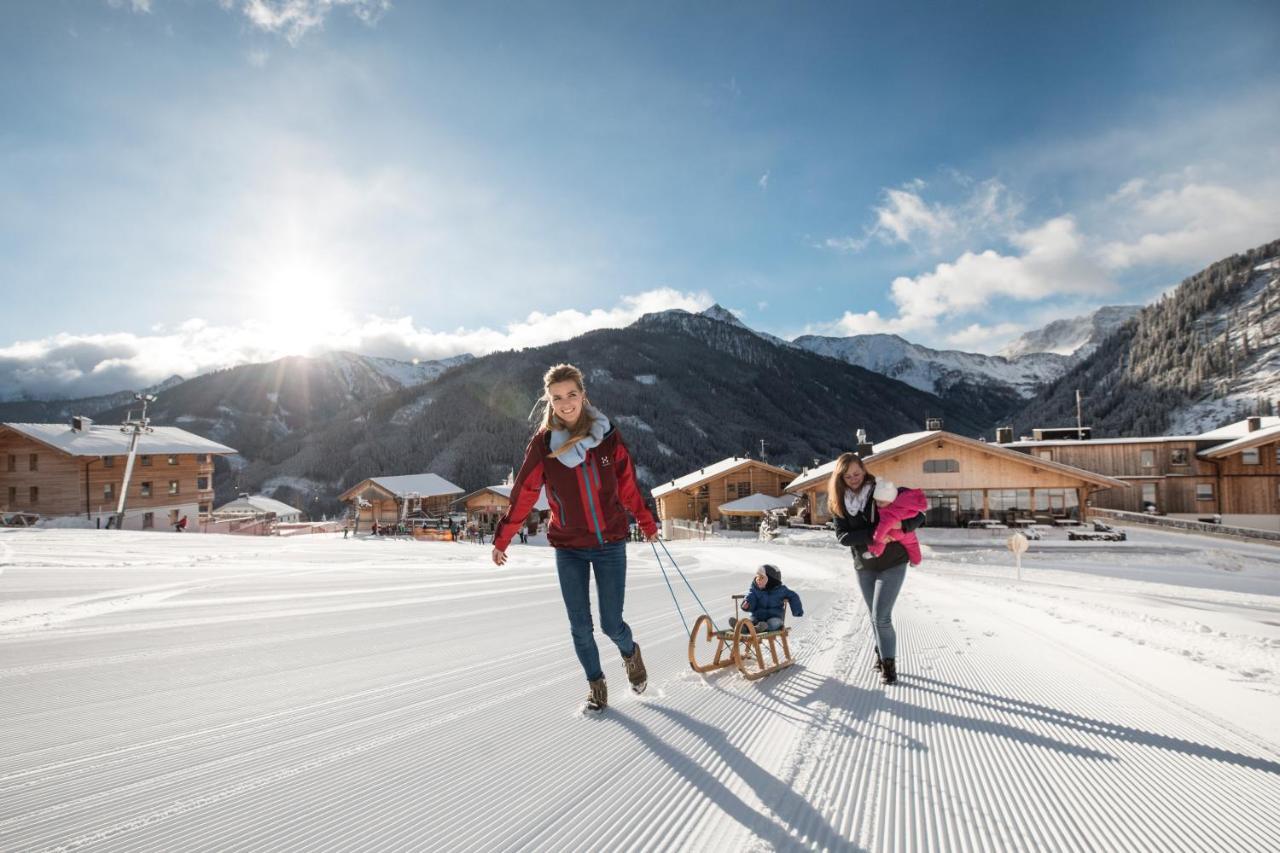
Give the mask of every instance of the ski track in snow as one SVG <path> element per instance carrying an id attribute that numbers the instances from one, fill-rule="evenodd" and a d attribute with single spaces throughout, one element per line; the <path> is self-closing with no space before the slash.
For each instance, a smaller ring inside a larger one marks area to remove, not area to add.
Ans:
<path id="1" fill-rule="evenodd" d="M 796 666 L 752 684 L 731 669 L 700 677 L 686 665 L 687 640 L 648 546 L 631 546 L 626 616 L 644 650 L 651 682 L 644 696 L 631 695 L 613 644 L 597 633 L 611 694 L 609 711 L 594 717 L 577 712 L 586 687 L 571 647 L 549 549 L 514 546 L 508 567 L 494 569 L 484 547 L 307 537 L 307 541 L 93 531 L 3 533 L 0 638 L 0 849 L 6 850 L 802 850 L 1273 850 L 1280 833 L 1280 752 L 1272 682 L 1177 653 L 1181 611 L 1200 601 L 1206 622 L 1223 619 L 1222 642 L 1253 642 L 1254 667 L 1270 667 L 1276 653 L 1263 634 L 1280 601 L 1270 595 L 1211 591 L 1070 573 L 1063 561 L 1016 584 L 979 567 L 939 559 L 911 572 L 896 609 L 902 681 L 882 687 L 871 667 L 870 626 L 844 550 L 733 542 L 676 542 L 669 547 L 719 622 L 760 561 L 775 562 L 805 601 L 806 617 L 792 620 Z M 1117 625 L 1143 613 L 1152 642 L 1139 648 Z M 671 578 L 689 617 L 697 611 L 681 582 Z M 1187 689 L 1188 673 L 1215 701 Z"/>

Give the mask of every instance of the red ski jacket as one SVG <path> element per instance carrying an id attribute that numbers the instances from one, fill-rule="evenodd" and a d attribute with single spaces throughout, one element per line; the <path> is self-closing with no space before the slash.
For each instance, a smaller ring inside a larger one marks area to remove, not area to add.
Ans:
<path id="1" fill-rule="evenodd" d="M 576 467 L 565 466 L 559 459 L 550 457 L 550 432 L 541 429 L 530 441 L 520 470 L 512 487 L 510 509 L 498 524 L 493 544 L 496 549 L 504 551 L 533 508 L 541 488 L 545 484 L 551 515 L 547 539 L 554 548 L 596 548 L 605 544 L 628 539 L 630 530 L 627 515 L 628 509 L 648 537 L 657 531 L 656 522 L 644 502 L 637 485 L 632 460 L 617 430 L 613 427 L 597 446 L 587 451 L 585 460 Z"/>

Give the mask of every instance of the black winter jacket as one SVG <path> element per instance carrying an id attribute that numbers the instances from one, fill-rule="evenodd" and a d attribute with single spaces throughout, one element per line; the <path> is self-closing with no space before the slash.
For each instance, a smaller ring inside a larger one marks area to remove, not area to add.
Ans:
<path id="1" fill-rule="evenodd" d="M 903 544 L 890 540 L 880 557 L 863 557 L 864 553 L 874 534 L 877 524 L 877 506 L 874 500 L 869 496 L 861 513 L 851 516 L 834 516 L 836 538 L 841 544 L 850 547 L 858 570 L 879 571 L 909 562 L 909 558 Z M 902 522 L 902 529 L 906 532 L 913 531 L 924 525 L 925 515 L 921 513 Z"/>

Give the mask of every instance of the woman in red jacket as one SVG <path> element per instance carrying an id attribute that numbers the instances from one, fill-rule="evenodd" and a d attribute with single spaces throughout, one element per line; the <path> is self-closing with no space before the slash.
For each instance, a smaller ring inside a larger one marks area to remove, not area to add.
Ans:
<path id="1" fill-rule="evenodd" d="M 506 562 L 506 550 L 518 527 L 524 523 L 544 484 L 552 513 L 547 538 L 555 550 L 557 570 L 575 649 L 590 685 L 585 709 L 598 712 L 607 706 L 607 688 L 594 635 L 590 609 L 589 578 L 594 570 L 602 630 L 619 648 L 633 692 L 642 693 L 648 680 L 640 649 L 622 615 L 626 573 L 626 542 L 629 536 L 628 509 L 650 542 L 657 538 L 656 522 L 644 503 L 636 483 L 634 467 L 624 443 L 606 416 L 588 403 L 581 371 L 572 365 L 562 364 L 551 367 L 544 376 L 544 414 L 542 426 L 532 437 L 512 488 L 510 509 L 496 528 L 491 558 L 499 567 Z"/>

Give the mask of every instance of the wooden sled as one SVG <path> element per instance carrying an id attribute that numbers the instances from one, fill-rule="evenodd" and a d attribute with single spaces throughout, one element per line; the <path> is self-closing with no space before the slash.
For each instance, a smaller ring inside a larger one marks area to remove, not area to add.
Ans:
<path id="1" fill-rule="evenodd" d="M 790 629 L 785 626 L 777 631 L 757 632 L 750 618 L 740 618 L 733 629 L 716 631 L 709 615 L 703 614 L 698 618 L 690 634 L 688 656 L 692 670 L 704 674 L 734 665 L 747 680 L 755 680 L 776 672 L 794 663 L 788 640 Z M 708 642 L 716 641 L 714 656 L 710 663 L 699 664 L 696 652 L 700 636 Z M 734 596 L 736 613 L 740 601 L 744 596 Z M 766 663 L 765 652 L 767 647 L 771 662 Z M 780 657 L 778 648 L 780 643 L 782 652 Z"/>

